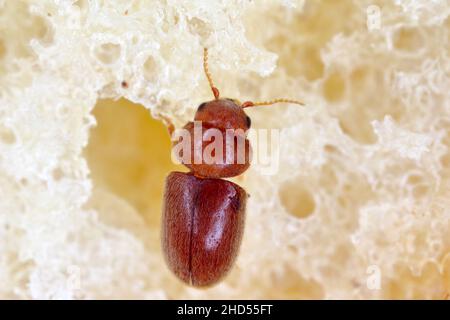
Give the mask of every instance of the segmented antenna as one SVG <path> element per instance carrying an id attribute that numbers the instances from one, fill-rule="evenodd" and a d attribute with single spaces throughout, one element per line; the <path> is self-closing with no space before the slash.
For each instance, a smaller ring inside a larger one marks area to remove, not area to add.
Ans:
<path id="1" fill-rule="evenodd" d="M 291 103 L 301 105 L 303 106 L 304 104 L 303 102 L 296 100 L 295 100 L 280 98 L 281 99 L 276 99 L 267 101 L 257 102 L 247 101 L 242 104 L 242 108 L 244 108 L 260 106 L 270 105 L 278 103 Z"/>
<path id="2" fill-rule="evenodd" d="M 257 102 L 247 101 L 242 104 L 242 108 L 270 105 L 277 103 L 291 103 L 300 105 L 304 105 L 304 103 L 300 101 L 296 100 L 287 99 L 283 98 L 278 98 L 280 99 L 276 99 L 267 101 Z M 204 56 L 203 63 L 204 71 L 212 91 L 214 96 L 216 100 L 219 99 L 220 94 L 218 89 L 214 85 L 211 74 L 209 71 L 208 64 L 208 49 L 204 47 Z"/>
<path id="3" fill-rule="evenodd" d="M 204 48 L 204 59 L 203 63 L 204 71 L 210 86 L 214 96 L 216 100 L 219 99 L 219 90 L 214 86 L 211 75 L 208 68 L 208 49 L 206 48 Z"/>

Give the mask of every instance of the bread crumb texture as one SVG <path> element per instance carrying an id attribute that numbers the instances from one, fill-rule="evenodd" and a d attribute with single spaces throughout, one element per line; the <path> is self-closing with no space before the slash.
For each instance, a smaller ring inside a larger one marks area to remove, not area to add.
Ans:
<path id="1" fill-rule="evenodd" d="M 450 7 L 447 0 L 269 1 L 199 1 L 1 0 L 0 11 L 0 297 L 25 299 L 174 298 L 278 298 L 355 299 L 410 298 L 444 299 L 450 290 Z M 306 107 L 283 105 L 248 110 L 255 128 L 282 129 L 278 174 L 268 176 L 253 167 L 236 181 L 250 193 L 244 239 L 237 264 L 225 280 L 212 288 L 200 290 L 184 286 L 167 270 L 160 249 L 160 213 L 164 176 L 176 167 L 171 163 L 169 139 L 161 122 L 153 118 L 170 117 L 177 127 L 191 119 L 198 104 L 212 97 L 202 70 L 202 47 L 210 48 L 210 67 L 222 95 L 245 100 L 287 97 L 305 100 Z"/>

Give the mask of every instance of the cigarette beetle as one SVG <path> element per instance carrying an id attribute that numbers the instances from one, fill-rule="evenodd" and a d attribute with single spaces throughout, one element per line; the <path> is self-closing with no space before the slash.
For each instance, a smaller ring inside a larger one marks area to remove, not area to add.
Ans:
<path id="1" fill-rule="evenodd" d="M 208 70 L 208 52 L 205 47 L 203 62 L 204 71 L 214 96 L 214 100 L 200 104 L 196 112 L 194 121 L 201 121 L 202 128 L 207 130 L 213 128 L 223 133 L 229 129 L 241 129 L 245 132 L 242 137 L 245 141 L 245 160 L 239 164 L 235 156 L 231 162 L 228 157 L 219 164 L 196 163 L 189 161 L 181 161 L 191 171 L 187 173 L 179 172 L 171 172 L 166 179 L 162 217 L 162 245 L 164 257 L 169 268 L 176 276 L 187 284 L 198 287 L 210 286 L 220 281 L 230 270 L 237 256 L 243 234 L 246 202 L 248 196 L 245 190 L 236 184 L 221 178 L 238 176 L 248 169 L 250 162 L 249 156 L 250 144 L 246 137 L 247 132 L 251 125 L 250 119 L 244 112 L 245 108 L 267 105 L 282 102 L 304 105 L 299 101 L 283 99 L 261 102 L 248 101 L 241 104 L 238 100 L 220 98 L 218 89 L 213 85 L 212 78 Z M 164 119 L 171 137 L 175 128 L 168 119 Z M 192 150 L 195 157 L 196 150 L 204 151 L 205 146 L 201 141 L 200 148 L 193 148 L 194 142 L 191 138 Z M 190 134 L 193 130 L 193 122 L 189 122 L 184 127 Z M 237 154 L 236 145 L 231 152 Z M 228 147 L 224 139 L 223 148 Z M 225 156 L 230 150 L 224 150 Z"/>

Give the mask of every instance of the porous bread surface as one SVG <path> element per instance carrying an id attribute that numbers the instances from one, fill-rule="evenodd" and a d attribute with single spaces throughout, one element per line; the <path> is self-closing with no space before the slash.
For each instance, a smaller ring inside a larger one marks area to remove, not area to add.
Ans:
<path id="1" fill-rule="evenodd" d="M 31 1 L 2 0 L 0 10 L 0 297 L 28 299 L 163 298 L 446 298 L 450 290 L 450 9 L 448 0 L 332 1 L 116 1 Z M 250 193 L 245 234 L 237 264 L 225 281 L 202 291 L 182 285 L 165 267 L 159 244 L 160 174 L 166 175 L 171 165 L 150 166 L 157 157 L 170 151 L 160 127 L 145 116 L 167 116 L 179 127 L 191 119 L 198 104 L 212 97 L 202 70 L 202 51 L 205 46 L 210 50 L 210 69 L 222 94 L 243 101 L 285 97 L 302 99 L 307 106 L 284 105 L 249 109 L 253 127 L 281 129 L 279 172 L 268 176 L 255 165 L 236 181 Z M 126 163 L 118 172 L 108 169 L 115 163 Z M 379 27 L 369 24 L 379 14 Z M 130 124 L 129 130 L 122 130 L 125 121 Z"/>

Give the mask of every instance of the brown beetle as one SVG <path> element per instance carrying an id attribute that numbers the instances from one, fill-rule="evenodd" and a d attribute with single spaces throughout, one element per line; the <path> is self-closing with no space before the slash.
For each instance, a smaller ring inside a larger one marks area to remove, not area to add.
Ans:
<path id="1" fill-rule="evenodd" d="M 233 177 L 242 174 L 250 166 L 250 144 L 246 136 L 251 124 L 250 118 L 244 112 L 244 108 L 284 102 L 304 104 L 298 101 L 283 99 L 255 103 L 248 101 L 241 104 L 235 99 L 219 99 L 219 91 L 213 84 L 207 65 L 208 51 L 204 48 L 204 70 L 215 99 L 199 106 L 194 119 L 204 131 L 199 144 L 192 140 L 188 150 L 191 154 L 181 162 L 192 171 L 188 173 L 176 172 L 170 173 L 166 180 L 162 221 L 162 243 L 164 256 L 169 267 L 175 275 L 187 284 L 199 287 L 210 286 L 221 280 L 231 268 L 236 258 L 243 234 L 247 194 L 244 189 L 234 183 L 219 178 Z M 195 157 L 202 157 L 207 146 L 203 139 L 207 132 L 213 129 L 222 134 L 222 153 L 217 163 L 195 163 Z M 190 122 L 183 127 L 190 135 L 194 135 L 194 123 Z M 225 139 L 228 130 L 239 132 L 229 141 Z M 245 156 L 239 160 L 239 144 L 237 140 L 243 141 L 241 148 Z M 171 136 L 175 128 L 169 121 L 168 126 Z M 178 144 L 181 140 L 175 140 L 174 145 Z"/>

